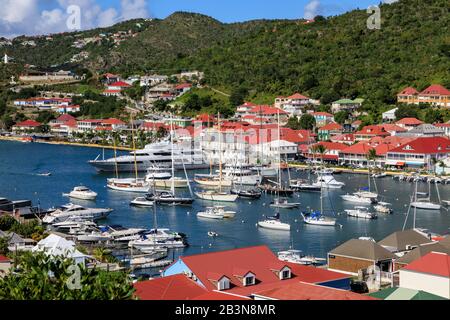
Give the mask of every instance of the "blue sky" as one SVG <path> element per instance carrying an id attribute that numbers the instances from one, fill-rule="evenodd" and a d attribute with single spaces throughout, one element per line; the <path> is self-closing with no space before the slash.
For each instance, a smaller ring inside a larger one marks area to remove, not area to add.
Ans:
<path id="1" fill-rule="evenodd" d="M 213 17 L 223 22 L 235 22 L 256 19 L 288 19 L 311 18 L 317 15 L 337 15 L 355 9 L 365 9 L 371 5 L 378 4 L 380 0 L 232 0 L 113 0 L 109 1 L 103 0 L 0 0 L 0 7 L 3 11 L 0 15 L 0 36 L 12 37 L 24 34 L 29 35 L 57 33 L 64 31 L 74 31 L 68 28 L 68 22 L 71 16 L 66 10 L 75 4 L 79 9 L 81 22 L 78 29 L 89 29 L 97 27 L 106 27 L 121 21 L 136 18 L 164 18 L 176 11 L 185 11 L 202 13 Z M 384 0 L 384 2 L 393 2 L 397 0 Z"/>

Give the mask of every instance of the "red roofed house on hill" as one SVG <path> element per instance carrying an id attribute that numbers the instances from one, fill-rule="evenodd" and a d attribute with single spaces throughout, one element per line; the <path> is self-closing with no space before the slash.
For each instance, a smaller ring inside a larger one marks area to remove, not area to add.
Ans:
<path id="1" fill-rule="evenodd" d="M 433 106 L 450 107 L 450 91 L 441 85 L 434 84 L 419 93 L 416 89 L 409 87 L 403 90 L 397 95 L 397 99 L 398 103 L 413 104 L 427 103 L 433 105 Z"/>
<path id="2" fill-rule="evenodd" d="M 252 297 L 257 292 L 278 288 L 301 282 L 321 285 L 327 287 L 343 289 L 349 289 L 351 278 L 347 275 L 318 268 L 289 263 L 280 261 L 267 246 L 258 246 L 196 255 L 180 258 L 162 272 L 164 277 L 180 274 L 185 274 L 201 286 L 209 291 L 217 291 L 245 297 Z"/>
<path id="3" fill-rule="evenodd" d="M 391 150 L 387 153 L 386 160 L 386 165 L 405 165 L 411 167 L 419 167 L 431 168 L 433 158 L 439 161 L 447 158 L 450 153 L 450 140 L 445 137 L 420 137 Z"/>
<path id="4" fill-rule="evenodd" d="M 108 85 L 107 89 L 103 92 L 103 95 L 108 96 L 121 96 L 123 90 L 128 88 L 132 86 L 131 85 L 125 82 L 121 81 L 117 81 Z"/>
<path id="5" fill-rule="evenodd" d="M 279 108 L 266 105 L 254 105 L 247 103 L 238 107 L 235 115 L 237 118 L 241 118 L 246 121 L 252 118 L 254 124 L 265 123 L 277 123 L 279 115 L 281 125 L 286 124 L 289 117 L 289 114 L 283 110 L 279 109 Z"/>
<path id="6" fill-rule="evenodd" d="M 333 122 L 319 128 L 318 133 L 318 139 L 322 141 L 325 141 L 330 140 L 333 136 L 342 134 L 344 129 L 340 124 Z"/>
<path id="7" fill-rule="evenodd" d="M 400 287 L 417 290 L 421 290 L 450 299 L 450 255 L 438 252 L 431 252 L 417 260 L 414 261 L 399 271 L 400 283 Z"/>
<path id="8" fill-rule="evenodd" d="M 422 121 L 415 118 L 404 118 L 394 123 L 398 126 L 408 130 L 411 130 L 424 123 Z"/>
<path id="9" fill-rule="evenodd" d="M 383 126 L 377 125 L 370 125 L 362 128 L 361 130 L 354 133 L 356 142 L 357 141 L 367 141 L 374 137 L 378 136 L 381 137 L 386 137 L 391 135 L 390 133 L 385 130 Z"/>
<path id="10" fill-rule="evenodd" d="M 313 112 L 311 115 L 315 118 L 316 122 L 316 126 L 319 128 L 328 124 L 334 122 L 334 117 L 332 114 L 325 112 Z"/>
<path id="11" fill-rule="evenodd" d="M 32 120 L 26 120 L 16 124 L 12 127 L 12 131 L 15 133 L 22 132 L 35 132 L 37 128 L 39 128 L 42 124 L 36 121 Z"/>
<path id="12" fill-rule="evenodd" d="M 192 86 L 192 84 L 187 83 L 183 83 L 174 87 L 174 90 L 177 95 L 182 95 L 191 90 Z"/>
<path id="13" fill-rule="evenodd" d="M 319 102 L 299 93 L 296 93 L 288 97 L 283 97 L 281 96 L 276 98 L 274 106 L 283 110 L 287 112 L 292 116 L 299 116 L 303 114 L 305 106 L 310 105 L 316 105 L 320 104 Z"/>

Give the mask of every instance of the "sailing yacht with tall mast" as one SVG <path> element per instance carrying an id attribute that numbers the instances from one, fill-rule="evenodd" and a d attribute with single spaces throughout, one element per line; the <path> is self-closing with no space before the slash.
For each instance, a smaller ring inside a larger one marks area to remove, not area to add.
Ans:
<path id="1" fill-rule="evenodd" d="M 197 197 L 203 200 L 213 201 L 228 202 L 234 202 L 238 199 L 238 195 L 225 192 L 222 192 L 222 186 L 224 182 L 223 176 L 222 165 L 222 136 L 221 129 L 220 112 L 218 115 L 218 120 L 219 142 L 219 175 L 218 184 L 219 188 L 218 191 L 212 190 L 203 191 L 195 193 Z M 231 182 L 230 185 L 231 187 Z"/>
<path id="2" fill-rule="evenodd" d="M 134 170 L 135 178 L 126 178 L 120 179 L 118 176 L 118 171 L 119 173 L 117 162 L 115 167 L 116 177 L 114 178 L 107 179 L 107 187 L 112 190 L 129 192 L 144 193 L 148 192 L 150 187 L 148 183 L 144 179 L 140 179 L 138 176 L 137 162 L 136 157 L 136 153 L 134 153 Z M 134 126 L 131 114 L 130 115 L 132 130 L 132 142 L 133 150 L 136 150 L 134 135 Z M 116 142 L 113 137 L 114 143 L 114 156 L 116 160 Z"/>
<path id="3" fill-rule="evenodd" d="M 417 192 L 417 182 L 416 185 L 415 200 L 411 204 L 412 207 L 420 209 L 431 210 L 440 210 L 442 205 L 438 204 L 442 201 L 439 199 L 439 203 L 435 203 L 431 202 L 431 181 L 428 181 L 428 194 L 424 193 L 421 193 Z M 439 192 L 437 184 L 436 183 L 436 188 L 438 196 L 438 198 L 440 198 Z M 426 196 L 424 197 L 418 198 L 417 195 L 422 195 L 422 194 Z"/>

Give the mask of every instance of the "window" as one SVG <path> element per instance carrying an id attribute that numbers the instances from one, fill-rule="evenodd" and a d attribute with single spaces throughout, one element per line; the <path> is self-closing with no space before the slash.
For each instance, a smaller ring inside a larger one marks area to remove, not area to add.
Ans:
<path id="1" fill-rule="evenodd" d="M 282 273 L 282 279 L 289 279 L 291 277 L 291 273 L 290 270 L 284 270 Z"/>
<path id="2" fill-rule="evenodd" d="M 255 277 L 253 275 L 249 275 L 244 278 L 244 286 L 248 286 L 256 284 L 255 283 Z"/>
<path id="3" fill-rule="evenodd" d="M 218 289 L 219 291 L 226 290 L 230 288 L 230 282 L 228 278 L 224 277 L 218 282 Z"/>

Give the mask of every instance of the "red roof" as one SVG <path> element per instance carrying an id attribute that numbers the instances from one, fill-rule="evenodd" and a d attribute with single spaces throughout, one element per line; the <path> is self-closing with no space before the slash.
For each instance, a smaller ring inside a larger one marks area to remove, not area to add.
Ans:
<path id="1" fill-rule="evenodd" d="M 252 107 L 256 106 L 254 103 L 250 102 L 246 102 L 242 105 L 238 107 Z"/>
<path id="2" fill-rule="evenodd" d="M 187 83 L 182 83 L 184 84 L 180 84 L 175 87 L 176 91 L 177 90 L 188 88 L 191 88 L 192 86 L 191 84 Z"/>
<path id="3" fill-rule="evenodd" d="M 450 278 L 450 255 L 443 253 L 434 252 L 430 252 L 430 253 L 411 263 L 402 269 L 403 270 L 413 271 L 417 272 L 430 274 L 437 275 L 445 277 Z"/>
<path id="4" fill-rule="evenodd" d="M 450 123 L 437 123 L 435 124 L 434 125 L 434 126 L 444 128 L 448 128 L 450 127 Z"/>
<path id="5" fill-rule="evenodd" d="M 111 73 L 107 73 L 103 75 L 104 77 L 109 78 L 117 78 L 120 76 Z"/>
<path id="6" fill-rule="evenodd" d="M 325 112 L 313 112 L 312 115 L 315 116 L 322 116 L 329 117 L 333 117 L 333 115 L 329 113 Z"/>
<path id="7" fill-rule="evenodd" d="M 345 148 L 340 152 L 347 154 L 357 154 L 364 155 L 368 154 L 369 150 L 374 149 L 374 148 L 367 143 L 365 142 L 361 142 L 356 144 L 355 144 Z"/>
<path id="8" fill-rule="evenodd" d="M 405 132 L 408 130 L 406 129 L 401 127 L 395 124 L 382 124 L 381 126 L 385 131 L 390 132 Z"/>
<path id="9" fill-rule="evenodd" d="M 8 262 L 11 260 L 9 258 L 3 255 L 0 255 L 0 263 L 3 262 Z"/>
<path id="10" fill-rule="evenodd" d="M 309 100 L 310 98 L 299 93 L 296 93 L 288 97 L 287 98 L 287 99 L 296 100 Z"/>
<path id="11" fill-rule="evenodd" d="M 398 153 L 421 154 L 434 154 L 443 153 L 445 154 L 450 153 L 450 140 L 444 137 L 419 137 L 419 138 L 404 144 L 390 151 L 393 152 Z"/>
<path id="12" fill-rule="evenodd" d="M 450 96 L 450 91 L 441 85 L 435 84 L 430 86 L 420 93 L 421 96 L 432 96 L 436 95 L 445 96 Z"/>
<path id="13" fill-rule="evenodd" d="M 37 127 L 41 126 L 41 123 L 38 122 L 33 120 L 27 120 L 20 122 L 15 125 L 15 126 L 20 127 Z"/>
<path id="14" fill-rule="evenodd" d="M 115 82 L 109 85 L 109 87 L 130 87 L 131 85 L 125 82 L 121 81 L 116 81 L 118 82 Z"/>
<path id="15" fill-rule="evenodd" d="M 142 300 L 189 300 L 207 293 L 207 290 L 182 274 L 179 274 L 136 283 L 133 285 L 136 290 L 134 294 Z"/>
<path id="16" fill-rule="evenodd" d="M 355 135 L 383 136 L 388 136 L 391 134 L 382 127 L 384 126 L 376 125 L 369 125 L 371 126 L 366 126 L 362 128 L 362 130 L 356 132 Z"/>
<path id="17" fill-rule="evenodd" d="M 409 125 L 418 125 L 423 124 L 423 122 L 415 118 L 404 118 L 396 122 L 396 124 Z"/>
<path id="18" fill-rule="evenodd" d="M 336 135 L 330 138 L 332 141 L 349 142 L 353 142 L 355 140 L 354 135 L 355 134 L 343 134 L 341 135 Z"/>
<path id="19" fill-rule="evenodd" d="M 275 263 L 279 263 L 279 260 L 267 246 L 257 246 L 196 255 L 180 258 L 186 265 L 197 277 L 207 289 L 215 291 L 216 287 L 211 281 L 211 274 L 220 275 L 213 278 L 227 276 L 232 284 L 231 288 L 228 292 L 244 295 L 248 295 L 257 290 L 263 285 L 271 285 L 290 282 L 288 281 L 303 281 L 313 283 L 318 283 L 347 278 L 350 276 L 339 273 L 333 272 L 327 270 L 288 263 L 282 263 L 290 267 L 293 275 L 293 279 L 284 280 L 280 280 L 270 266 Z M 234 272 L 236 268 L 250 270 L 254 273 L 258 284 L 246 287 L 242 285 L 242 281 L 235 276 Z"/>
<path id="20" fill-rule="evenodd" d="M 348 146 L 344 144 L 341 143 L 331 142 L 322 141 L 316 144 L 317 145 L 322 145 L 327 148 L 325 149 L 327 150 L 343 150 L 347 148 L 348 148 Z"/>
<path id="21" fill-rule="evenodd" d="M 342 131 L 343 129 L 343 128 L 340 124 L 336 123 L 329 123 L 324 126 L 319 128 L 319 131 L 337 131 L 335 130 Z"/>
<path id="22" fill-rule="evenodd" d="M 222 300 L 248 300 L 251 298 L 236 295 L 232 294 L 228 294 L 225 292 L 211 291 L 196 297 L 191 300 L 195 300 L 211 301 L 215 300 L 219 301 Z"/>
<path id="23" fill-rule="evenodd" d="M 278 113 L 281 115 L 287 115 L 288 113 L 283 110 L 280 109 L 275 107 L 265 105 L 261 105 L 259 106 L 255 106 L 248 112 L 253 113 L 259 115 L 277 115 Z"/>
<path id="24" fill-rule="evenodd" d="M 416 89 L 411 87 L 408 87 L 404 89 L 397 95 L 401 96 L 405 96 L 416 95 L 419 93 Z"/>
<path id="25" fill-rule="evenodd" d="M 68 114 L 64 114 L 60 116 L 56 119 L 56 121 L 61 122 L 66 122 L 75 120 L 76 119 L 72 116 Z"/>
<path id="26" fill-rule="evenodd" d="M 102 122 L 103 124 L 112 125 L 125 125 L 126 123 L 118 119 L 114 118 L 110 118 L 110 119 L 103 120 Z"/>
<path id="27" fill-rule="evenodd" d="M 368 296 L 344 290 L 321 286 L 302 282 L 297 282 L 285 286 L 257 292 L 254 294 L 278 300 L 378 300 L 378 299 Z"/>

